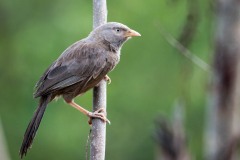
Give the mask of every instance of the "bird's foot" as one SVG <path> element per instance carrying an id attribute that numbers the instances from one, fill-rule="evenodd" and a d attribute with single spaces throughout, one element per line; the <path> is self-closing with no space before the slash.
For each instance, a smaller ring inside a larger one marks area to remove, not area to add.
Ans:
<path id="1" fill-rule="evenodd" d="M 109 123 L 110 125 L 110 121 L 105 117 L 105 112 L 106 112 L 104 108 L 101 108 L 94 112 L 90 112 L 79 105 L 77 104 L 72 100 L 73 101 L 65 101 L 73 107 L 80 111 L 81 112 L 85 115 L 86 115 L 90 118 L 89 121 L 90 126 L 92 123 L 92 119 L 94 118 L 98 118 L 105 122 Z"/>
<path id="2" fill-rule="evenodd" d="M 87 116 L 90 118 L 88 122 L 91 126 L 92 122 L 93 117 L 94 118 L 98 118 L 105 122 L 108 122 L 106 123 L 110 124 L 110 122 L 106 117 L 104 114 L 105 113 L 105 109 L 103 108 L 101 108 L 99 109 L 94 112 L 88 112 Z"/>
<path id="3" fill-rule="evenodd" d="M 105 75 L 104 80 L 107 81 L 108 84 L 112 83 L 111 82 L 111 80 L 109 76 L 107 75 Z"/>

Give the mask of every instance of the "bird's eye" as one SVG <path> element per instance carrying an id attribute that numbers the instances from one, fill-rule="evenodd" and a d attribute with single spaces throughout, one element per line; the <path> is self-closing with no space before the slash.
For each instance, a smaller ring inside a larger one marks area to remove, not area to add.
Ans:
<path id="1" fill-rule="evenodd" d="M 116 32 L 120 32 L 120 29 L 116 29 Z"/>

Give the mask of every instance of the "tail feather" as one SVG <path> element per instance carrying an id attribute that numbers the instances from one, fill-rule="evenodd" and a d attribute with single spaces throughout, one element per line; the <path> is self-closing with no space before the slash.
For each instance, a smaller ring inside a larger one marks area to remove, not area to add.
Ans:
<path id="1" fill-rule="evenodd" d="M 49 95 L 45 96 L 42 96 L 40 99 L 39 105 L 37 109 L 34 114 L 33 118 L 32 119 L 28 125 L 28 126 L 25 132 L 23 141 L 20 150 L 20 154 L 19 152 L 21 159 L 25 154 L 25 157 L 29 148 L 30 148 L 35 136 L 41 121 L 44 114 L 45 110 L 47 106 L 47 105 L 51 99 L 51 96 Z"/>

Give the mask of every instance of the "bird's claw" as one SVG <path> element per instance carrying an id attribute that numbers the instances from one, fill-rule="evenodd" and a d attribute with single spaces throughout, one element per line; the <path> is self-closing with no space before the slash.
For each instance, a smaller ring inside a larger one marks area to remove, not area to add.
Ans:
<path id="1" fill-rule="evenodd" d="M 91 126 L 92 122 L 93 117 L 94 118 L 98 118 L 105 122 L 108 122 L 106 123 L 110 124 L 110 122 L 106 117 L 104 114 L 105 110 L 106 109 L 101 108 L 99 109 L 98 110 L 94 112 L 90 112 L 87 114 L 90 119 L 89 120 L 88 122 Z"/>
<path id="2" fill-rule="evenodd" d="M 106 75 L 104 78 L 105 82 L 106 80 L 108 84 L 111 84 L 111 80 L 109 76 Z"/>

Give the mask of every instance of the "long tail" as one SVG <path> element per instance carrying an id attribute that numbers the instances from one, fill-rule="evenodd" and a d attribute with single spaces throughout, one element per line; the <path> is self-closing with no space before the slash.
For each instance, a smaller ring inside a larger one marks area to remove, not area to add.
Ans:
<path id="1" fill-rule="evenodd" d="M 34 115 L 27 128 L 25 132 L 23 141 L 20 150 L 20 154 L 19 152 L 21 159 L 25 154 L 25 157 L 29 148 L 30 148 L 35 136 L 39 126 L 42 118 L 43 116 L 48 103 L 49 103 L 51 99 L 51 95 L 46 95 L 48 96 L 43 96 L 40 98 L 39 105 L 37 109 L 34 114 Z"/>

